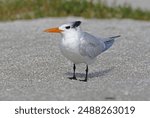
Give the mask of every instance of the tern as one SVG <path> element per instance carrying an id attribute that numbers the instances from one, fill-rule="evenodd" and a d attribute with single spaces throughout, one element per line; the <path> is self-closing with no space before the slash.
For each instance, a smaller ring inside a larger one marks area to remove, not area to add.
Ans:
<path id="1" fill-rule="evenodd" d="M 60 46 L 61 53 L 68 59 L 73 62 L 73 77 L 68 78 L 71 79 L 77 80 L 75 72 L 76 68 L 76 64 L 83 63 L 87 64 L 86 65 L 86 72 L 85 79 L 83 80 L 79 80 L 82 81 L 87 82 L 88 76 L 88 65 L 92 63 L 96 58 L 99 55 L 103 52 L 104 52 L 111 47 L 114 42 L 114 39 L 120 37 L 120 35 L 115 36 L 111 37 L 103 38 L 99 38 L 90 34 L 86 32 L 83 32 L 80 27 L 81 21 L 76 21 L 65 24 L 61 25 L 61 26 L 44 30 L 44 32 L 53 33 L 60 33 L 62 34 L 62 38 Z"/>

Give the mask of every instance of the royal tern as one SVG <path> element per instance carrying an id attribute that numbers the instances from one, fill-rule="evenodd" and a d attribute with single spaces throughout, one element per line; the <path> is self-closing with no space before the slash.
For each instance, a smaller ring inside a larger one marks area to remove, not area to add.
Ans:
<path id="1" fill-rule="evenodd" d="M 71 79 L 77 80 L 75 73 L 76 68 L 76 64 L 83 63 L 87 64 L 86 65 L 86 72 L 85 79 L 79 81 L 84 81 L 86 82 L 88 78 L 88 65 L 92 63 L 96 58 L 97 56 L 111 47 L 114 41 L 114 39 L 120 37 L 120 35 L 115 36 L 106 38 L 98 38 L 86 32 L 83 32 L 80 27 L 81 21 L 74 21 L 76 22 L 67 23 L 55 28 L 51 28 L 44 30 L 44 32 L 59 33 L 61 33 L 63 38 L 62 38 L 60 46 L 60 49 L 63 55 L 68 59 L 73 62 L 73 77 L 68 78 Z"/>

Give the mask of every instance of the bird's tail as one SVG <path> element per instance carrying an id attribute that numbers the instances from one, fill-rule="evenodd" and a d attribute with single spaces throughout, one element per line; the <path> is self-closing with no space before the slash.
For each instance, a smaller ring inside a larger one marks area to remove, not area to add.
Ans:
<path id="1" fill-rule="evenodd" d="M 113 39 L 121 37 L 121 35 L 117 35 L 117 36 L 110 37 L 108 38 Z"/>
<path id="2" fill-rule="evenodd" d="M 119 35 L 115 36 L 106 38 L 103 40 L 105 44 L 105 50 L 103 51 L 105 51 L 111 47 L 113 45 L 115 38 L 119 38 L 121 36 Z"/>

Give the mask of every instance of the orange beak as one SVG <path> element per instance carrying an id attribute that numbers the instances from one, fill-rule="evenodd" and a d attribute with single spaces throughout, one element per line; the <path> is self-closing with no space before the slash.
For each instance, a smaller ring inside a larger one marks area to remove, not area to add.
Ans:
<path id="1" fill-rule="evenodd" d="M 52 28 L 44 30 L 44 32 L 53 33 L 60 33 L 64 30 L 60 30 L 57 26 L 56 28 Z"/>

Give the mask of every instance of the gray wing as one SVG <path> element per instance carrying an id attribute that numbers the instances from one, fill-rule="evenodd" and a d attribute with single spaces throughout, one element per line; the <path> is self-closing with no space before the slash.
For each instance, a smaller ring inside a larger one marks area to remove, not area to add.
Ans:
<path id="1" fill-rule="evenodd" d="M 104 51 L 105 50 L 105 46 L 104 42 L 100 40 L 92 35 L 89 34 L 85 32 L 83 32 L 83 35 L 81 39 L 80 40 L 79 51 L 82 56 L 88 56 L 90 58 L 94 58 Z"/>

